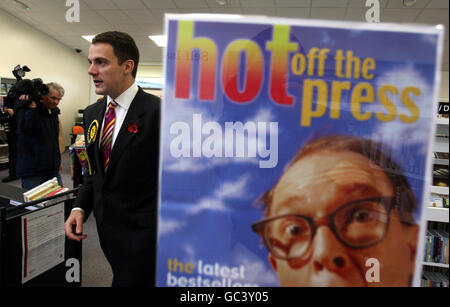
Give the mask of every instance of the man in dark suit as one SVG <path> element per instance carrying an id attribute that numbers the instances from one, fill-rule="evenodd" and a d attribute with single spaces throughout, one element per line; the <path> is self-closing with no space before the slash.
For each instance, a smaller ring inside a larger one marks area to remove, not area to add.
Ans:
<path id="1" fill-rule="evenodd" d="M 105 97 L 84 110 L 85 139 L 88 158 L 88 169 L 71 213 L 65 224 L 66 235 L 71 239 L 79 241 L 87 237 L 83 232 L 83 223 L 93 210 L 95 216 L 100 244 L 113 272 L 113 286 L 154 286 L 155 279 L 157 213 L 158 169 L 160 113 L 160 99 L 147 93 L 136 85 L 135 79 L 139 58 L 139 53 L 135 42 L 128 34 L 119 32 L 105 32 L 96 36 L 92 41 L 88 58 L 91 65 L 88 72 L 93 78 L 96 93 Z"/>

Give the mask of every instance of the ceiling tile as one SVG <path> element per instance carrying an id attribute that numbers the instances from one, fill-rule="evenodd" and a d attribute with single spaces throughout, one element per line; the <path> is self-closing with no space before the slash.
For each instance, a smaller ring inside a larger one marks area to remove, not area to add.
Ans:
<path id="1" fill-rule="evenodd" d="M 212 13 L 221 14 L 242 14 L 242 11 L 240 7 L 211 7 L 211 11 Z"/>
<path id="2" fill-rule="evenodd" d="M 176 7 L 181 8 L 179 9 L 186 8 L 208 8 L 206 1 L 202 0 L 174 0 Z"/>
<path id="3" fill-rule="evenodd" d="M 240 8 L 241 6 L 241 5 L 239 0 L 228 0 L 226 1 L 226 5 L 221 5 L 215 0 L 206 0 L 207 3 L 210 8 L 231 8 L 236 7 Z"/>
<path id="4" fill-rule="evenodd" d="M 64 9 L 60 8 L 56 8 L 52 11 L 34 11 L 26 12 L 30 17 L 36 21 L 41 24 L 52 25 L 66 24 L 67 23 L 66 18 L 66 12 Z"/>
<path id="5" fill-rule="evenodd" d="M 123 11 L 117 10 L 98 10 L 97 12 L 106 19 L 106 21 L 112 24 L 134 24 L 133 20 L 122 12 Z"/>
<path id="6" fill-rule="evenodd" d="M 349 0 L 312 0 L 312 7 L 327 7 L 331 8 L 340 7 L 347 7 L 348 1 Z"/>
<path id="7" fill-rule="evenodd" d="M 185 14 L 207 14 L 211 13 L 210 8 L 179 8 L 180 13 Z"/>
<path id="8" fill-rule="evenodd" d="M 16 17 L 22 21 L 31 25 L 39 24 L 41 23 L 29 15 L 28 13 L 24 12 L 12 11 L 14 12 L 8 12 L 12 15 Z"/>
<path id="9" fill-rule="evenodd" d="M 65 1 L 40 0 L 23 0 L 20 2 L 22 2 L 28 6 L 31 10 L 28 12 L 46 12 L 55 10 L 55 9 L 59 11 L 62 10 L 66 10 L 70 8 L 65 6 Z M 13 3 L 14 6 L 21 8 L 21 6 Z M 8 1 L 9 2 L 13 2 L 10 0 L 4 0 L 4 2 Z"/>
<path id="10" fill-rule="evenodd" d="M 368 1 L 366 0 L 349 0 L 348 5 L 348 7 L 366 7 L 366 3 Z M 380 0 L 379 3 L 380 3 L 380 7 L 383 8 L 386 6 L 389 0 Z M 369 5 L 368 7 L 372 6 L 373 5 Z"/>
<path id="11" fill-rule="evenodd" d="M 90 32 L 87 32 L 82 35 L 94 35 L 105 32 L 109 31 L 113 31 L 115 29 L 114 26 L 107 24 L 103 25 L 90 25 Z"/>
<path id="12" fill-rule="evenodd" d="M 163 25 L 159 23 L 160 24 L 140 24 L 138 25 L 147 36 L 150 35 L 162 35 L 163 33 L 164 27 Z"/>
<path id="13" fill-rule="evenodd" d="M 96 10 L 115 10 L 119 8 L 110 0 L 81 0 L 84 1 L 87 5 L 89 8 Z"/>
<path id="14" fill-rule="evenodd" d="M 96 24 L 107 24 L 107 22 L 105 18 L 104 18 L 95 11 L 93 10 L 89 10 L 91 11 L 80 11 L 80 23 L 87 24 L 91 24 L 89 25 Z"/>
<path id="15" fill-rule="evenodd" d="M 310 7 L 311 5 L 311 0 L 275 0 L 275 3 L 278 8 L 285 7 Z"/>
<path id="16" fill-rule="evenodd" d="M 268 16 L 276 16 L 276 9 L 267 7 L 268 8 L 254 8 L 242 7 L 242 13 L 248 15 Z"/>
<path id="17" fill-rule="evenodd" d="M 8 12 L 26 12 L 23 8 L 18 5 L 17 5 L 10 1 L 0 1 L 0 8 Z"/>
<path id="18" fill-rule="evenodd" d="M 449 0 L 431 0 L 427 6 L 427 8 L 433 9 L 440 8 L 444 8 L 449 9 Z"/>
<path id="19" fill-rule="evenodd" d="M 416 3 L 410 6 L 406 6 L 403 4 L 403 0 L 390 0 L 386 8 L 396 8 L 413 9 L 417 9 L 424 8 L 427 4 L 430 1 L 428 0 L 416 0 Z"/>
<path id="20" fill-rule="evenodd" d="M 308 7 L 298 8 L 300 7 L 293 7 L 291 8 L 277 8 L 277 15 L 281 17 L 300 18 L 309 18 L 310 14 L 310 8 Z"/>
<path id="21" fill-rule="evenodd" d="M 180 10 L 176 9 L 163 9 L 165 10 L 159 9 L 154 9 L 150 11 L 152 12 L 152 14 L 154 17 L 154 23 L 157 23 L 164 24 L 164 15 L 165 13 L 170 14 L 178 14 Z"/>
<path id="22" fill-rule="evenodd" d="M 415 21 L 415 20 L 420 13 L 421 9 L 396 9 L 386 8 L 381 12 L 380 21 L 383 22 L 401 22 L 399 23 L 411 22 Z"/>
<path id="23" fill-rule="evenodd" d="M 116 25 L 115 28 L 118 31 L 127 33 L 131 35 L 132 36 L 145 34 L 145 33 L 140 26 L 131 24 L 124 24 L 122 25 Z"/>
<path id="24" fill-rule="evenodd" d="M 361 8 L 351 7 L 346 10 L 345 16 L 345 20 L 352 21 L 366 21 L 366 15 L 367 9 L 365 8 Z"/>
<path id="25" fill-rule="evenodd" d="M 449 18 L 449 10 L 441 9 L 424 9 L 418 16 L 416 20 L 416 22 L 429 24 L 443 24 L 447 26 L 447 30 L 448 30 Z"/>
<path id="26" fill-rule="evenodd" d="M 92 8 L 87 5 L 83 0 L 79 0 L 80 2 L 79 1 L 80 5 L 80 9 L 81 11 L 92 10 Z"/>
<path id="27" fill-rule="evenodd" d="M 146 9 L 147 7 L 139 0 L 112 0 L 112 1 L 119 9 L 126 10 L 142 9 Z"/>
<path id="28" fill-rule="evenodd" d="M 256 8 L 256 9 L 260 8 L 271 7 L 275 7 L 275 3 L 274 0 L 240 0 L 242 8 Z"/>
<path id="29" fill-rule="evenodd" d="M 317 8 L 313 7 L 312 9 L 311 7 L 311 18 L 317 19 L 338 20 L 343 20 L 345 16 L 345 13 L 346 9 L 344 8 Z"/>
<path id="30" fill-rule="evenodd" d="M 148 8 L 153 9 L 159 9 L 176 8 L 176 7 L 173 1 L 171 0 L 142 0 L 142 1 Z"/>
<path id="31" fill-rule="evenodd" d="M 154 20 L 154 16 L 151 14 L 151 10 L 124 10 L 123 13 L 129 17 L 136 23 L 150 23 Z"/>

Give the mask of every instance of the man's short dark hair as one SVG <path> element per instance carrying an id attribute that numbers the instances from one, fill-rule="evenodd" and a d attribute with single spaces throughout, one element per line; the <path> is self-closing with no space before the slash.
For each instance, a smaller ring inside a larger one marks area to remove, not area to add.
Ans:
<path id="1" fill-rule="evenodd" d="M 392 152 L 385 144 L 368 139 L 360 138 L 352 136 L 340 135 L 329 135 L 320 137 L 309 142 L 298 151 L 290 163 L 286 166 L 281 178 L 286 171 L 298 161 L 303 158 L 322 150 L 328 150 L 331 152 L 348 151 L 360 154 L 375 163 L 389 178 L 394 188 L 396 201 L 399 207 L 403 222 L 407 224 L 415 224 L 413 213 L 417 208 L 417 200 L 400 165 L 395 162 L 391 156 Z M 274 188 L 278 185 L 278 181 L 273 187 L 259 198 L 259 202 L 265 205 L 267 214 L 272 201 Z"/>
<path id="2" fill-rule="evenodd" d="M 119 66 L 123 64 L 123 62 L 130 59 L 134 61 L 134 68 L 132 72 L 133 77 L 136 77 L 139 60 L 139 51 L 135 42 L 133 38 L 128 34 L 123 32 L 113 31 L 109 31 L 102 33 L 98 34 L 92 39 L 92 44 L 101 43 L 107 43 L 112 45 L 114 53 L 118 59 Z"/>

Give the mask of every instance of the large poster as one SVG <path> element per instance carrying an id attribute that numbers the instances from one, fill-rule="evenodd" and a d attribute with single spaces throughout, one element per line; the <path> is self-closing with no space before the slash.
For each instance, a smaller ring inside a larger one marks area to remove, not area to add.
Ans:
<path id="1" fill-rule="evenodd" d="M 433 140 L 443 28 L 233 16 L 169 15 L 166 21 L 167 46 L 165 56 L 165 81 L 163 98 L 160 173 L 157 286 L 399 286 L 418 285 L 424 224 L 422 208 L 430 182 L 430 147 Z"/>

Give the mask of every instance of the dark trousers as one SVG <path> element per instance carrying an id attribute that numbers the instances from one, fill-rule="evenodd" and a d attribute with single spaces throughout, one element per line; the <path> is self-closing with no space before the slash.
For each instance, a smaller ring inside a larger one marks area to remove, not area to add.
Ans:
<path id="1" fill-rule="evenodd" d="M 113 275 L 112 287 L 154 287 L 156 275 L 156 247 L 154 229 L 123 229 L 121 224 L 113 226 L 111 225 L 105 227 L 97 225 L 100 243 L 102 250 L 112 269 Z"/>

